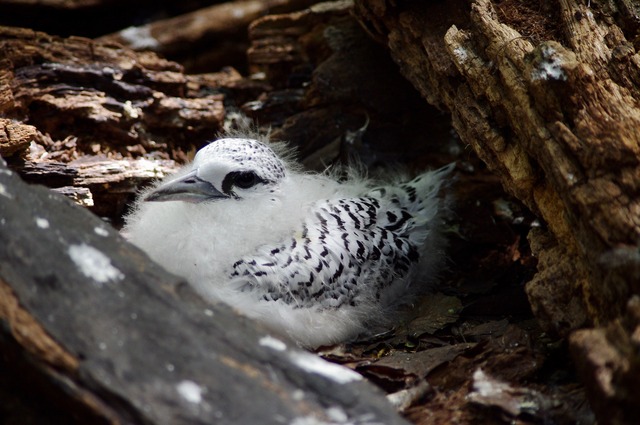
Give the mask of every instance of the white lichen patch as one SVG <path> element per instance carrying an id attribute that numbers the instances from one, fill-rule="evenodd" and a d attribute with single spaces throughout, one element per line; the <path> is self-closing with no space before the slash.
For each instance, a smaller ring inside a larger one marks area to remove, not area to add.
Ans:
<path id="1" fill-rule="evenodd" d="M 76 265 L 82 274 L 100 284 L 106 283 L 110 281 L 118 281 L 124 278 L 123 273 L 112 265 L 110 259 L 103 253 L 95 248 L 84 243 L 77 245 L 71 245 L 68 250 L 68 254 L 72 260 Z"/>
<path id="2" fill-rule="evenodd" d="M 189 380 L 184 380 L 179 383 L 176 387 L 178 393 L 182 398 L 191 403 L 197 404 L 202 401 L 202 397 L 204 390 L 201 386 L 194 382 Z"/>
<path id="3" fill-rule="evenodd" d="M 326 412 L 330 419 L 335 422 L 340 423 L 344 423 L 348 420 L 348 416 L 345 411 L 341 408 L 337 406 L 333 406 L 326 409 Z"/>
<path id="4" fill-rule="evenodd" d="M 242 7 L 232 8 L 232 16 L 237 19 L 240 19 L 244 17 L 245 16 L 245 12 Z"/>
<path id="5" fill-rule="evenodd" d="M 294 418 L 290 423 L 290 425 L 382 425 L 382 423 L 376 420 L 375 416 L 372 414 L 365 414 L 350 418 L 346 412 L 340 407 L 334 406 L 328 408 L 325 410 L 326 418 L 321 418 L 311 415 Z"/>
<path id="6" fill-rule="evenodd" d="M 51 226 L 50 225 L 48 220 L 44 218 L 36 217 L 35 220 L 37 226 L 42 229 L 47 229 Z"/>
<path id="7" fill-rule="evenodd" d="M 139 108 L 134 106 L 130 100 L 128 100 L 124 103 L 123 108 L 123 110 L 126 116 L 131 119 L 136 119 L 140 117 L 143 111 Z"/>
<path id="8" fill-rule="evenodd" d="M 290 425 L 336 425 L 338 424 L 333 424 L 329 422 L 321 420 L 313 416 L 305 416 L 301 417 L 295 418 L 290 422 Z"/>
<path id="9" fill-rule="evenodd" d="M 561 55 L 552 47 L 548 45 L 543 45 L 540 50 L 540 59 L 534 68 L 531 73 L 531 80 L 549 80 L 566 81 L 568 78 L 563 68 L 563 63 Z"/>
<path id="10" fill-rule="evenodd" d="M 108 232 L 105 228 L 101 227 L 96 227 L 95 226 L 94 231 L 97 235 L 104 237 L 106 237 L 108 236 Z"/>
<path id="11" fill-rule="evenodd" d="M 13 199 L 13 195 L 7 191 L 6 187 L 4 185 L 0 184 L 0 196 L 2 196 L 6 197 L 10 199 Z"/>
<path id="12" fill-rule="evenodd" d="M 457 46 L 457 47 L 453 49 L 453 53 L 458 63 L 462 63 L 466 62 L 469 56 L 469 55 L 466 49 L 460 46 Z"/>
<path id="13" fill-rule="evenodd" d="M 128 43 L 130 48 L 137 50 L 148 49 L 152 50 L 157 49 L 160 45 L 157 39 L 151 35 L 150 28 L 146 26 L 138 27 L 131 26 L 119 32 L 120 36 Z"/>
<path id="14" fill-rule="evenodd" d="M 267 347 L 276 351 L 285 351 L 287 347 L 285 343 L 278 339 L 268 335 L 263 337 L 259 339 L 259 345 L 266 347 Z"/>
<path id="15" fill-rule="evenodd" d="M 327 361 L 317 356 L 304 352 L 293 352 L 288 356 L 292 362 L 299 367 L 308 372 L 320 375 L 338 383 L 343 384 L 363 379 L 361 375 L 348 368 Z"/>

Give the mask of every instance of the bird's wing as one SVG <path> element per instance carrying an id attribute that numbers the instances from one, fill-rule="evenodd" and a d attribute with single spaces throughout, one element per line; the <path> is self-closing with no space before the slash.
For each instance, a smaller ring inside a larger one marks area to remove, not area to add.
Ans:
<path id="1" fill-rule="evenodd" d="M 252 255 L 244 257 L 234 264 L 230 272 L 231 284 L 236 290 L 244 292 L 251 291 L 265 301 L 278 301 L 298 307 L 312 307 L 333 308 L 346 304 L 354 305 L 380 297 L 381 291 L 398 277 L 404 276 L 409 270 L 411 263 L 418 260 L 418 249 L 409 240 L 408 235 L 413 219 L 411 214 L 397 205 L 370 197 L 361 197 L 322 201 L 312 205 L 305 221 L 292 237 L 276 245 L 259 247 Z"/>

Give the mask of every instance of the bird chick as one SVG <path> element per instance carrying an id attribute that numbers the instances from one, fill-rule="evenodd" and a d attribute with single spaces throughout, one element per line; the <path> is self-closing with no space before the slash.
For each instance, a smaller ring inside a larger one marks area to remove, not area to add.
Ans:
<path id="1" fill-rule="evenodd" d="M 360 177 L 338 181 L 329 174 L 304 173 L 291 159 L 283 145 L 242 138 L 223 138 L 213 142 L 199 151 L 190 165 L 141 194 L 123 230 L 128 239 L 169 271 L 186 279 L 202 297 L 212 302 L 223 301 L 247 316 L 257 319 L 276 331 L 287 334 L 304 347 L 311 348 L 351 339 L 375 326 L 388 324 L 399 302 L 416 287 L 432 280 L 443 259 L 442 213 L 446 203 L 439 194 L 453 165 L 422 174 L 411 181 L 382 184 Z"/>

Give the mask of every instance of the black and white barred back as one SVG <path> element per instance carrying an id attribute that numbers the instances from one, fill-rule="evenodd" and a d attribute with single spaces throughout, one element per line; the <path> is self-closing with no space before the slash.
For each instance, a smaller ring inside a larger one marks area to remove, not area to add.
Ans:
<path id="1" fill-rule="evenodd" d="M 204 148 L 179 176 L 162 183 L 146 193 L 142 199 L 173 202 L 139 202 L 135 212 L 128 218 L 125 232 L 130 239 L 171 271 L 184 277 L 208 300 L 226 302 L 244 314 L 262 321 L 275 330 L 289 335 L 302 346 L 313 347 L 353 338 L 373 324 L 386 324 L 393 306 L 415 288 L 431 281 L 443 260 L 442 213 L 446 207 L 441 191 L 452 166 L 425 173 L 408 182 L 377 185 L 361 177 L 339 182 L 329 176 L 303 173 L 276 149 L 252 139 L 221 139 Z"/>

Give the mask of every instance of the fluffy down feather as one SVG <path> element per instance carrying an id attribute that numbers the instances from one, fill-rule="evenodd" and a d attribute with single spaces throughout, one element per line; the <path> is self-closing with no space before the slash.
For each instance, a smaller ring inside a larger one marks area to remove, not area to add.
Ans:
<path id="1" fill-rule="evenodd" d="M 381 182 L 353 176 L 341 182 L 328 174 L 302 173 L 282 145 L 241 138 L 226 138 L 215 141 L 198 152 L 194 160 L 178 173 L 142 193 L 123 231 L 128 238 L 171 272 L 183 277 L 208 301 L 228 303 L 245 315 L 257 319 L 278 332 L 287 334 L 304 347 L 314 347 L 351 339 L 375 325 L 387 325 L 397 304 L 432 281 L 443 261 L 442 213 L 447 209 L 442 192 L 453 166 L 427 172 L 408 182 Z"/>

